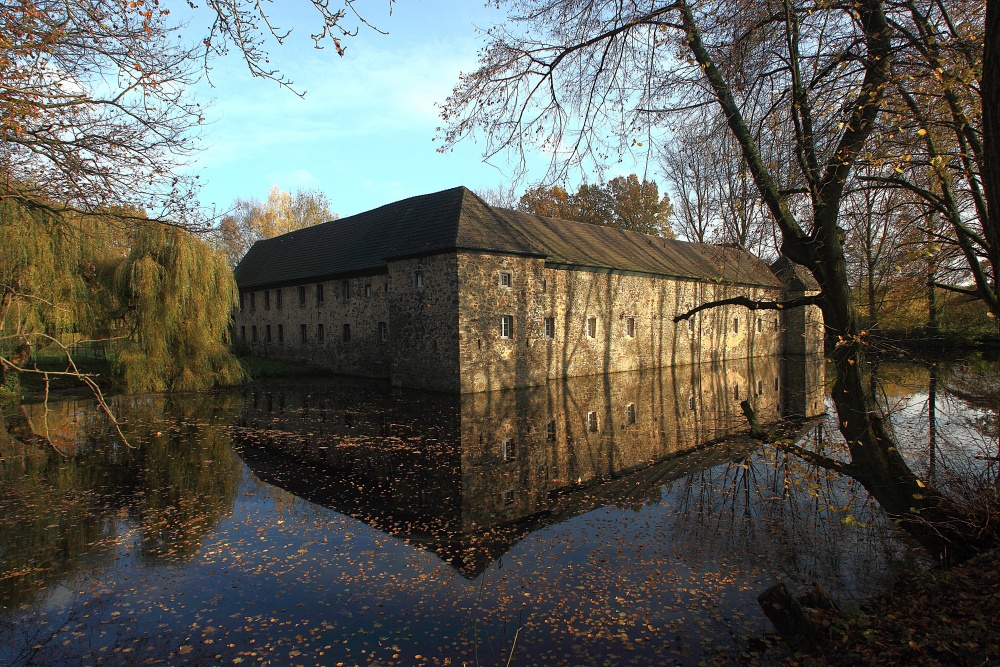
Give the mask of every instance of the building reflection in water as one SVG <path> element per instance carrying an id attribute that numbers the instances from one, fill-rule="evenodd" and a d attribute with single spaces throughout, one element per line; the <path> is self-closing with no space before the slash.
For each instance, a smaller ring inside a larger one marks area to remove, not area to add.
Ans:
<path id="1" fill-rule="evenodd" d="M 661 487 L 667 482 L 744 456 L 759 445 L 744 436 L 747 427 L 738 403 L 749 398 L 763 424 L 784 416 L 813 417 L 824 411 L 824 360 L 820 357 L 780 359 L 773 357 L 570 379 L 536 388 L 459 396 L 395 390 L 378 383 L 354 380 L 268 385 L 253 388 L 233 442 L 256 475 L 301 497 L 363 521 L 383 531 L 433 551 L 465 576 L 474 577 L 531 531 L 610 504 L 633 506 L 660 500 Z"/>

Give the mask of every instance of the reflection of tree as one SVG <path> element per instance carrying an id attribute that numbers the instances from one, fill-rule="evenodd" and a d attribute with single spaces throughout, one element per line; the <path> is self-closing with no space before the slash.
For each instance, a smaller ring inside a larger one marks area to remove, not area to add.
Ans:
<path id="1" fill-rule="evenodd" d="M 0 511 L 5 519 L 0 524 L 0 604 L 8 609 L 32 600 L 50 583 L 79 568 L 78 557 L 84 553 L 110 559 L 122 526 L 114 517 L 133 517 L 141 534 L 144 556 L 153 560 L 194 553 L 202 536 L 232 507 L 239 479 L 239 463 L 229 448 L 229 432 L 219 424 L 237 413 L 241 404 L 237 396 L 221 394 L 207 398 L 203 395 L 173 398 L 149 397 L 119 400 L 114 407 L 117 415 L 129 421 L 128 437 L 138 448 L 124 447 L 106 416 L 80 407 L 88 402 L 66 402 L 83 416 L 76 424 L 76 454 L 64 459 L 50 448 L 26 441 L 27 419 L 16 418 L 0 423 Z M 51 403 L 51 411 L 67 404 Z M 65 425 L 61 435 L 69 438 Z"/>
<path id="2" fill-rule="evenodd" d="M 841 440 L 828 452 L 808 446 L 801 447 L 779 439 L 778 446 L 811 462 L 860 482 L 896 522 L 931 552 L 960 559 L 992 544 L 994 539 L 991 517 L 999 500 L 994 468 L 996 444 L 984 441 L 976 423 L 995 419 L 996 382 L 959 379 L 974 376 L 969 363 L 958 364 L 872 364 L 868 374 L 870 382 L 868 394 L 874 398 L 873 408 L 886 433 L 886 442 L 898 443 L 892 448 L 893 469 L 906 472 L 914 481 L 915 486 L 909 495 L 902 493 L 898 485 L 877 482 L 880 478 L 873 467 L 884 452 L 865 458 L 858 456 L 858 445 Z M 955 389 L 964 384 L 978 386 L 980 390 L 978 405 L 974 395 Z M 938 412 L 943 409 L 951 415 L 963 415 L 962 419 L 951 419 L 939 424 Z M 986 363 L 984 377 L 991 377 L 996 373 Z"/>
<path id="3" fill-rule="evenodd" d="M 822 577 L 827 588 L 851 592 L 876 579 L 889 563 L 894 542 L 887 536 L 891 528 L 863 488 L 852 480 L 843 481 L 840 475 L 779 450 L 769 449 L 757 451 L 732 464 L 701 470 L 667 487 L 667 495 L 677 504 L 668 533 L 679 551 L 695 561 L 722 552 L 745 570 L 773 567 L 804 583 Z M 828 433 L 825 423 L 813 424 L 796 439 L 800 446 L 823 451 Z"/>

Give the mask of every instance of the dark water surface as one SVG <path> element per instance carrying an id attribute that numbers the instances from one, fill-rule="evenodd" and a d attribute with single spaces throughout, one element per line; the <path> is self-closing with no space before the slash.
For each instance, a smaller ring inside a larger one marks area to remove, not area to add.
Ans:
<path id="1" fill-rule="evenodd" d="M 230 393 L 120 398 L 111 406 L 128 424 L 123 441 L 89 400 L 26 406 L 4 417 L 0 487 L 0 665 L 581 665 L 726 663 L 745 650 L 749 639 L 768 628 L 755 597 L 778 580 L 801 589 L 817 580 L 845 604 L 883 589 L 916 548 L 893 528 L 859 484 L 748 440 L 737 400 L 750 397 L 764 423 L 784 415 L 823 412 L 823 361 L 784 363 L 774 359 L 571 380 L 529 390 L 455 397 L 393 389 L 382 383 L 352 379 L 261 383 Z M 949 475 L 992 474 L 988 457 L 997 455 L 996 366 L 979 362 L 933 367 L 897 364 L 880 369 L 885 401 L 914 470 L 945 484 Z M 804 422 L 801 445 L 839 451 L 833 416 Z M 33 430 L 50 438 L 52 447 L 26 447 L 10 437 Z"/>

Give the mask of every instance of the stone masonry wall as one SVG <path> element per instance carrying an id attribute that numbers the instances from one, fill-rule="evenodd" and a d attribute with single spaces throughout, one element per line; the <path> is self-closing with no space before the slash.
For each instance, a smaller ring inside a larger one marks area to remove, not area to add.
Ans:
<path id="1" fill-rule="evenodd" d="M 388 323 L 388 276 L 384 274 L 308 283 L 265 290 L 249 290 L 241 292 L 242 309 L 237 312 L 235 319 L 235 338 L 248 345 L 255 356 L 269 357 L 321 366 L 343 374 L 388 378 L 390 372 L 388 342 L 380 340 L 380 323 Z"/>
<path id="2" fill-rule="evenodd" d="M 460 374 L 458 352 L 458 303 L 456 259 L 454 253 L 390 262 L 389 322 L 391 341 L 391 379 L 393 385 L 458 393 Z"/>
<path id="3" fill-rule="evenodd" d="M 454 254 L 391 262 L 387 273 L 353 278 L 322 281 L 265 290 L 244 290 L 241 294 L 242 308 L 237 311 L 234 320 L 235 338 L 248 346 L 254 355 L 320 366 L 341 374 L 392 379 L 395 385 L 453 392 L 459 391 L 456 264 Z M 416 284 L 418 272 L 421 276 L 421 287 Z"/>
<path id="4" fill-rule="evenodd" d="M 459 354 L 462 371 L 461 392 L 471 392 L 539 385 L 549 378 L 569 377 L 773 354 L 780 348 L 779 316 L 773 312 L 753 312 L 732 305 L 703 311 L 687 322 L 673 323 L 673 316 L 697 304 L 742 294 L 755 298 L 778 298 L 781 290 L 719 285 L 650 277 L 547 268 L 541 259 L 502 255 L 459 253 L 457 259 L 459 294 Z M 546 318 L 551 318 L 551 337 L 546 332 Z M 510 331 L 504 331 L 503 318 L 507 317 Z"/>

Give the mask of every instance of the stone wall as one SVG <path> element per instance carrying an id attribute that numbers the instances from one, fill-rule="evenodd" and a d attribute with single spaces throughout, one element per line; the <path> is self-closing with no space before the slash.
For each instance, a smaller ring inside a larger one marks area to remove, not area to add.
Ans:
<path id="1" fill-rule="evenodd" d="M 455 254 L 443 254 L 389 262 L 389 309 L 391 368 L 391 379 L 393 385 L 453 392 L 459 392 L 458 321 L 458 285 Z M 418 286 L 418 274 L 422 282 Z"/>
<path id="2" fill-rule="evenodd" d="M 390 262 L 386 273 L 260 290 L 244 290 L 241 294 L 242 308 L 235 314 L 235 339 L 247 345 L 255 356 L 270 357 L 323 367 L 340 374 L 392 379 L 395 385 L 453 392 L 459 391 L 456 263 L 454 255 L 447 254 Z M 305 289 L 305 300 L 300 300 L 300 287 Z M 422 276 L 420 287 L 416 283 L 418 272 Z M 322 301 L 317 297 L 321 285 Z"/>
<path id="3" fill-rule="evenodd" d="M 689 322 L 673 323 L 673 316 L 703 302 L 743 295 L 758 298 L 778 298 L 781 290 L 718 285 L 643 276 L 548 268 L 541 259 L 489 254 L 458 253 L 457 261 L 460 302 L 458 317 L 462 393 L 538 385 L 550 378 L 570 377 L 774 354 L 781 341 L 777 314 L 773 312 L 751 312 L 742 307 L 728 306 L 700 312 Z M 505 316 L 511 326 L 509 333 L 503 330 Z M 550 332 L 545 328 L 550 317 Z"/>
<path id="4" fill-rule="evenodd" d="M 782 330 L 784 333 L 782 341 L 782 353 L 788 355 L 800 355 L 809 356 L 822 355 L 824 351 L 824 343 L 825 331 L 822 312 L 819 306 L 811 305 L 783 311 L 781 317 Z M 806 295 L 814 295 L 819 291 L 800 291 L 790 290 L 786 298 L 791 299 L 799 298 Z"/>
<path id="5" fill-rule="evenodd" d="M 380 322 L 388 325 L 390 296 L 387 290 L 389 276 L 384 273 L 346 279 L 329 280 L 262 290 L 241 291 L 242 308 L 235 316 L 235 335 L 238 340 L 248 345 L 255 356 L 268 357 L 321 366 L 338 373 L 389 378 L 389 343 L 380 339 Z"/>

